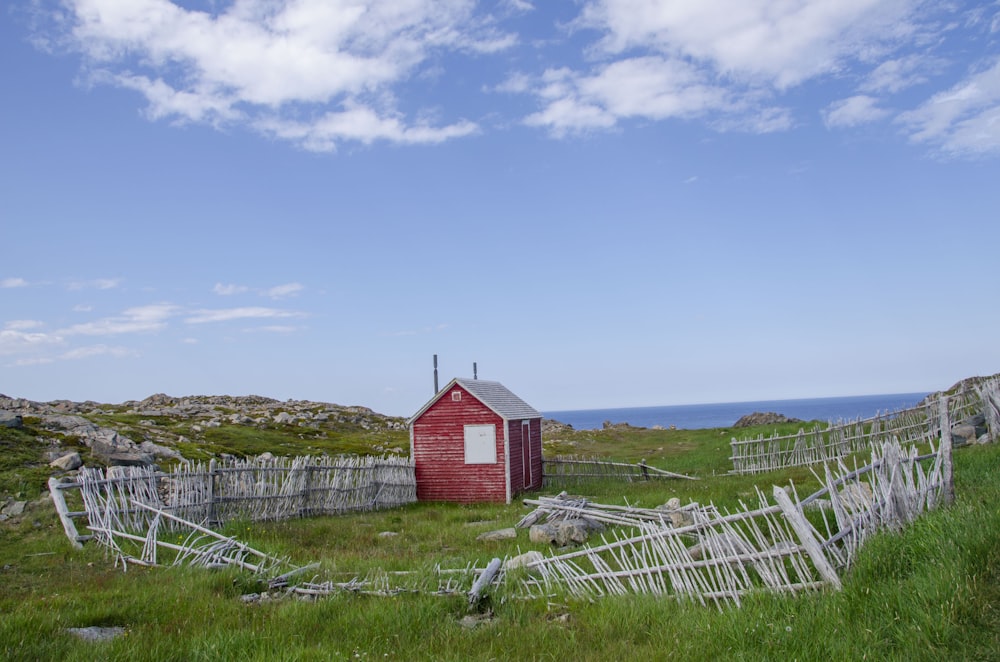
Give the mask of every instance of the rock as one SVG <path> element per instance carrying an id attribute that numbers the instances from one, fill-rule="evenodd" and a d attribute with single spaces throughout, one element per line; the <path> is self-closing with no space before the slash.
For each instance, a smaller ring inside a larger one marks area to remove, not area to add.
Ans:
<path id="1" fill-rule="evenodd" d="M 398 532 L 388 531 L 384 531 L 377 534 L 379 538 L 390 538 L 398 536 L 399 534 Z"/>
<path id="2" fill-rule="evenodd" d="M 27 503 L 26 501 L 10 501 L 0 511 L 4 515 L 8 517 L 16 517 L 23 514 Z"/>
<path id="3" fill-rule="evenodd" d="M 964 444 L 976 439 L 977 438 L 976 429 L 974 426 L 966 424 L 960 424 L 953 427 L 951 431 L 952 441 L 955 444 Z"/>
<path id="4" fill-rule="evenodd" d="M 154 457 L 173 458 L 179 459 L 183 457 L 178 451 L 149 441 L 145 441 L 138 445 L 138 449 L 143 453 L 146 453 Z"/>
<path id="5" fill-rule="evenodd" d="M 670 511 L 679 510 L 681 507 L 681 500 L 677 497 L 673 497 L 667 501 L 664 505 L 664 509 Z"/>
<path id="6" fill-rule="evenodd" d="M 292 424 L 298 420 L 296 417 L 286 412 L 281 412 L 273 417 L 273 422 L 279 424 Z"/>
<path id="7" fill-rule="evenodd" d="M 755 412 L 742 417 L 734 423 L 733 428 L 749 427 L 763 425 L 770 425 L 784 423 L 802 423 L 801 419 L 792 418 L 773 412 Z"/>
<path id="8" fill-rule="evenodd" d="M 571 545 L 577 545 L 585 543 L 589 538 L 590 529 L 585 520 L 574 519 L 561 521 L 556 523 L 556 544 L 561 547 Z"/>
<path id="9" fill-rule="evenodd" d="M 541 552 L 533 550 L 508 559 L 504 562 L 503 569 L 507 571 L 518 569 L 543 560 L 544 556 Z M 535 573 L 536 569 L 529 569 L 529 572 Z"/>
<path id="10" fill-rule="evenodd" d="M 515 528 L 511 527 L 493 531 L 485 532 L 476 537 L 477 541 L 483 541 L 490 542 L 516 539 L 517 533 Z"/>
<path id="11" fill-rule="evenodd" d="M 694 522 L 693 516 L 690 511 L 678 510 L 667 513 L 673 528 L 679 528 L 692 525 Z"/>
<path id="12" fill-rule="evenodd" d="M 83 465 L 82 460 L 78 452 L 70 452 L 50 462 L 50 466 L 65 471 L 72 471 Z"/>
<path id="13" fill-rule="evenodd" d="M 85 641 L 94 642 L 110 641 L 125 634 L 125 628 L 121 627 L 104 627 L 92 626 L 81 628 L 67 628 L 67 632 L 76 636 Z"/>
<path id="14" fill-rule="evenodd" d="M 557 534 L 555 525 L 550 523 L 532 525 L 529 529 L 529 538 L 530 542 L 535 543 L 556 544 L 557 540 Z"/>
<path id="15" fill-rule="evenodd" d="M 15 428 L 19 428 L 23 427 L 23 420 L 21 415 L 7 411 L 0 411 L 0 427 Z"/>

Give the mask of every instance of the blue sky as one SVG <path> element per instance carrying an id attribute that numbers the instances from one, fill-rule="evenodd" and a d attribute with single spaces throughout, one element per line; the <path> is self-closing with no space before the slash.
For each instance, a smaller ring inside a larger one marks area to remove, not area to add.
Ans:
<path id="1" fill-rule="evenodd" d="M 962 377 L 1000 372 L 998 281 L 995 253 L 1000 233 L 1000 3 L 839 0 L 665 2 L 654 0 L 388 0 L 211 1 L 13 0 L 0 9 L 0 187 L 0 392 L 13 397 L 121 402 L 154 394 L 251 394 L 364 405 L 386 414 L 411 415 L 432 395 L 432 355 L 438 354 L 442 384 L 455 375 L 497 379 L 541 410 L 635 406 L 927 391 L 945 388 Z"/>

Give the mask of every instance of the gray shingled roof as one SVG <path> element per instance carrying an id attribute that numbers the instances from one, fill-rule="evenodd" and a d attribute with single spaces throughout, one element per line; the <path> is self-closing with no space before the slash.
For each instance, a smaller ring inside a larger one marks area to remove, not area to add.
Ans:
<path id="1" fill-rule="evenodd" d="M 502 417 L 509 420 L 540 418 L 542 414 L 529 405 L 499 382 L 486 380 L 457 378 L 453 380 L 467 390 L 486 405 Z"/>

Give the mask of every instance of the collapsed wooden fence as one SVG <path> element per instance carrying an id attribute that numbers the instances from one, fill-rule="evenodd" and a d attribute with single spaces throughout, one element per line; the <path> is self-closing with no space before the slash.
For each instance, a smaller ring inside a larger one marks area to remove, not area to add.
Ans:
<path id="1" fill-rule="evenodd" d="M 254 521 L 279 520 L 312 515 L 335 514 L 391 508 L 416 501 L 416 486 L 412 463 L 407 458 L 350 456 L 301 456 L 293 458 L 274 458 L 262 457 L 181 465 L 166 473 L 143 467 L 83 468 L 73 483 L 49 482 L 50 491 L 68 537 L 75 545 L 87 538 L 78 534 L 73 520 L 85 517 L 91 522 L 113 519 L 126 530 L 148 530 L 152 516 L 149 510 L 133 505 L 139 502 L 188 521 L 217 524 L 236 519 Z M 68 509 L 65 492 L 78 489 L 85 510 L 75 512 Z M 169 519 L 164 525 L 173 526 Z"/>
<path id="2" fill-rule="evenodd" d="M 801 429 L 795 434 L 741 439 L 731 438 L 731 450 L 732 472 L 738 474 L 752 474 L 831 461 L 853 453 L 866 452 L 885 438 L 895 438 L 905 445 L 911 443 L 927 443 L 939 437 L 943 428 L 974 413 L 983 413 L 1000 403 L 1000 386 L 997 381 L 991 381 L 951 396 L 942 396 L 917 407 L 855 421 L 832 423 L 826 427 L 817 426 L 810 430 Z M 947 412 L 941 408 L 941 401 L 947 402 Z"/>
<path id="3" fill-rule="evenodd" d="M 602 543 L 567 553 L 556 553 L 525 565 L 530 574 L 519 581 L 525 594 L 536 597 L 547 596 L 560 591 L 584 598 L 635 593 L 648 593 L 696 602 L 739 605 L 749 591 L 766 590 L 792 593 L 840 586 L 839 573 L 850 566 L 860 545 L 878 530 L 899 527 L 952 496 L 951 438 L 945 433 L 938 449 L 919 457 L 914 446 L 904 451 L 898 440 L 886 441 L 872 456 L 870 465 L 851 471 L 839 460 L 835 472 L 826 466 L 819 491 L 799 500 L 794 489 L 773 488 L 773 503 L 758 489 L 756 508 L 743 505 L 739 512 L 721 512 L 713 506 L 688 508 L 688 524 L 675 527 L 665 512 L 658 520 L 654 511 L 614 510 L 604 521 L 614 521 L 618 527 L 602 537 Z M 547 513 L 558 512 L 561 506 L 550 499 L 543 504 Z M 568 503 L 565 508 L 577 512 L 581 508 Z"/>

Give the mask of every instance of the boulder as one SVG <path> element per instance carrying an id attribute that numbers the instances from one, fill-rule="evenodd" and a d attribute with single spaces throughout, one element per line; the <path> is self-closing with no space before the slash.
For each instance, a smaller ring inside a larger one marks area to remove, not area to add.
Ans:
<path id="1" fill-rule="evenodd" d="M 23 420 L 21 415 L 8 411 L 0 411 L 0 427 L 15 428 L 19 428 L 23 427 Z"/>
<path id="2" fill-rule="evenodd" d="M 515 570 L 543 560 L 544 556 L 541 552 L 533 550 L 508 559 L 504 563 L 502 568 L 506 571 Z M 529 572 L 534 574 L 538 571 L 532 567 Z"/>
<path id="3" fill-rule="evenodd" d="M 530 542 L 535 543 L 556 544 L 557 539 L 556 532 L 556 528 L 553 523 L 533 524 L 529 529 L 529 538 Z"/>
<path id="4" fill-rule="evenodd" d="M 589 539 L 590 531 L 590 526 L 586 520 L 578 519 L 560 521 L 556 523 L 556 544 L 561 547 L 571 545 L 577 545 L 585 543 Z"/>
<path id="5" fill-rule="evenodd" d="M 477 541 L 483 541 L 490 542 L 516 539 L 517 535 L 516 529 L 512 527 L 482 533 L 476 537 Z"/>
<path id="6" fill-rule="evenodd" d="M 16 517 L 22 515 L 27 505 L 27 501 L 10 501 L 0 509 L 0 513 L 8 517 Z"/>
<path id="7" fill-rule="evenodd" d="M 50 462 L 50 466 L 65 471 L 72 471 L 83 465 L 82 460 L 78 452 L 70 452 Z"/>
<path id="8" fill-rule="evenodd" d="M 770 425 L 784 423 L 801 423 L 801 419 L 791 418 L 784 415 L 772 412 L 755 412 L 744 416 L 737 420 L 732 427 L 736 428 L 749 427 L 763 425 Z"/>

